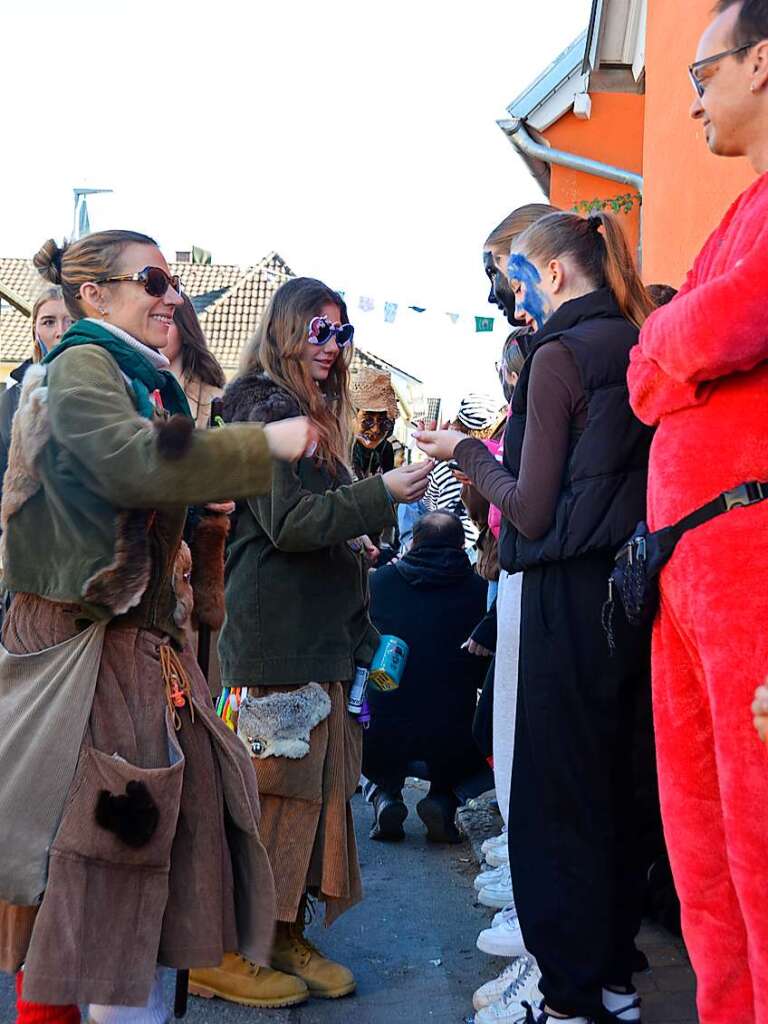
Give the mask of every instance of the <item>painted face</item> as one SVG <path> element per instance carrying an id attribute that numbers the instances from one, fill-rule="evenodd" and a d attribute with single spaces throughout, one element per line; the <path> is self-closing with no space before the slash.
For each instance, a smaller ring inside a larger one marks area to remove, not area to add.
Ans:
<path id="1" fill-rule="evenodd" d="M 374 449 L 387 437 L 391 434 L 394 424 L 385 411 L 377 411 L 357 410 L 355 422 L 355 432 L 356 438 L 365 448 Z"/>
<path id="2" fill-rule="evenodd" d="M 542 283 L 541 273 L 534 263 L 523 253 L 512 252 L 509 258 L 507 271 L 515 301 L 515 316 L 538 329 L 544 324 L 553 311 L 550 298 Z"/>
<path id="3" fill-rule="evenodd" d="M 34 326 L 36 337 L 44 355 L 59 342 L 63 334 L 68 330 L 72 323 L 72 319 L 67 311 L 63 300 L 52 299 L 43 303 L 39 308 Z"/>
<path id="4" fill-rule="evenodd" d="M 301 356 L 301 361 L 307 368 L 313 380 L 320 384 L 327 380 L 340 353 L 335 337 L 334 335 L 322 346 L 312 344 L 305 340 Z M 315 316 L 325 316 L 331 324 L 338 325 L 341 320 L 341 311 L 337 304 L 328 303 L 316 312 Z"/>

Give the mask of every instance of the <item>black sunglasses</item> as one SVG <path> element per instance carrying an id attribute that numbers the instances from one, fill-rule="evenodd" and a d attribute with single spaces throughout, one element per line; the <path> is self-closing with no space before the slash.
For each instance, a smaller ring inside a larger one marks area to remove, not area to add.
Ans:
<path id="1" fill-rule="evenodd" d="M 714 55 L 695 62 L 689 65 L 689 74 L 695 90 L 700 99 L 704 97 L 706 86 L 706 81 L 702 81 L 698 76 L 698 73 L 701 68 L 714 64 L 729 56 L 733 56 L 746 51 L 757 45 L 757 41 L 753 41 L 718 53 Z"/>
<path id="2" fill-rule="evenodd" d="M 119 275 L 98 279 L 95 283 L 99 284 L 111 282 L 130 281 L 142 283 L 146 292 L 153 297 L 159 298 L 165 295 L 169 287 L 181 295 L 182 284 L 179 275 L 169 275 L 160 267 L 148 266 L 133 274 Z"/>

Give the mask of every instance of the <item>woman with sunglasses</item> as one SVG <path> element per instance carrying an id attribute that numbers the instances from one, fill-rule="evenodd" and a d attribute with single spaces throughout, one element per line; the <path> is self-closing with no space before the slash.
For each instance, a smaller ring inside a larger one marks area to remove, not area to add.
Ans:
<path id="1" fill-rule="evenodd" d="M 368 617 L 368 568 L 359 538 L 396 524 L 395 503 L 417 500 L 424 494 L 430 461 L 354 482 L 350 470 L 352 409 L 348 391 L 353 332 L 342 297 L 318 280 L 297 277 L 277 290 L 256 334 L 244 351 L 240 375 L 227 389 L 223 398 L 225 420 L 270 423 L 304 413 L 318 429 L 318 444 L 312 454 L 275 468 L 270 495 L 239 501 L 226 564 L 226 618 L 219 646 L 223 684 L 248 688 L 249 698 L 240 713 L 241 736 L 245 719 L 273 734 L 270 713 L 284 724 L 280 734 L 290 743 L 299 706 L 316 708 L 321 719 L 309 733 L 309 749 L 291 756 L 263 756 L 256 735 L 251 734 L 262 809 L 261 832 L 276 879 L 277 907 L 272 967 L 299 977 L 311 995 L 333 999 L 355 990 L 353 973 L 323 956 L 303 935 L 308 894 L 324 901 L 328 925 L 362 897 L 350 802 L 360 778 L 362 744 L 361 727 L 346 707 L 357 666 L 369 665 L 379 638 Z M 247 964 L 228 958 L 218 971 L 194 971 L 190 990 L 248 1004 L 259 998 L 259 977 L 246 984 Z"/>
<path id="2" fill-rule="evenodd" d="M 47 881 L 38 907 L 0 904 L 0 966 L 9 971 L 26 964 L 18 980 L 18 1023 L 80 1021 L 77 1004 L 88 1003 L 91 1024 L 164 1024 L 168 1016 L 155 966 L 182 968 L 219 963 L 225 952 L 237 949 L 262 964 L 268 961 L 274 912 L 272 874 L 257 832 L 258 798 L 248 754 L 212 711 L 206 683 L 185 641 L 174 572 L 187 505 L 268 491 L 273 457 L 295 459 L 314 438 L 306 420 L 260 428 L 255 424 L 195 432 L 186 400 L 162 353 L 181 295 L 153 239 L 134 232 L 108 230 L 62 247 L 47 241 L 33 261 L 45 279 L 60 286 L 74 324 L 41 364 L 27 371 L 16 416 L 2 512 L 4 578 L 15 595 L 3 628 L 4 673 L 18 654 L 39 686 L 57 670 L 69 675 L 88 671 L 79 655 L 83 627 L 103 623 L 101 654 L 91 674 L 94 690 L 83 709 L 87 725 L 63 814 L 49 851 Z M 25 720 L 31 757 L 36 748 L 35 719 Z M 233 879 L 235 849 L 250 867 Z M 0 786 L 13 766 L 0 764 Z"/>

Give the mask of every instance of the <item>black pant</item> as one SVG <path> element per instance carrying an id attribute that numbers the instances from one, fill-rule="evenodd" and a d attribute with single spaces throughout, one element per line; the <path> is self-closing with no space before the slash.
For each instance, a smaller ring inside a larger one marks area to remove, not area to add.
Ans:
<path id="1" fill-rule="evenodd" d="M 541 989 L 550 1008 L 559 1013 L 602 1017 L 602 985 L 631 985 L 633 943 L 641 921 L 644 879 L 636 835 L 635 785 L 638 708 L 650 699 L 649 632 L 630 629 L 617 610 L 617 651 L 611 656 L 600 620 L 612 559 L 591 556 L 525 571 L 523 580 L 518 705 L 509 819 L 510 859 L 514 894 L 525 943 L 542 970 Z"/>

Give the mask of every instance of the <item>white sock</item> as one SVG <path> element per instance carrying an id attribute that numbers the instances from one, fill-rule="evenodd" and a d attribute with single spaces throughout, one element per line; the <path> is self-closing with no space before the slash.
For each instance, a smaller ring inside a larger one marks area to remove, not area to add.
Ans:
<path id="1" fill-rule="evenodd" d="M 162 985 L 162 970 L 158 968 L 148 1002 L 143 1008 L 118 1006 L 109 1006 L 92 1004 L 89 1008 L 89 1020 L 95 1024 L 168 1024 L 170 1016 L 170 1009 L 165 1000 Z"/>
<path id="2" fill-rule="evenodd" d="M 632 1006 L 637 996 L 637 991 L 633 989 L 630 993 L 619 993 L 609 989 L 603 988 L 602 995 L 604 1008 L 617 1015 L 617 1020 L 624 1022 L 640 1022 L 640 1005 Z"/>

